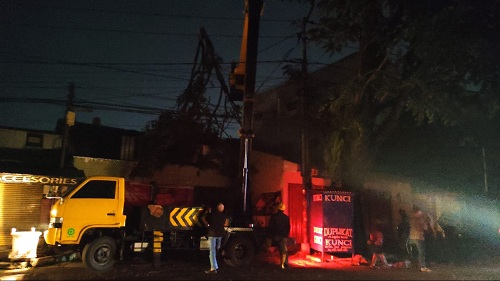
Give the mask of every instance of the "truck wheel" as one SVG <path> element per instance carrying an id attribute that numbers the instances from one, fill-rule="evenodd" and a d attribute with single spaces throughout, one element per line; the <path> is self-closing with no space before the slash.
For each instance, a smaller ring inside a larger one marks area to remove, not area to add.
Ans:
<path id="1" fill-rule="evenodd" d="M 85 246 L 82 253 L 82 260 L 86 268 L 96 272 L 104 272 L 109 270 L 113 267 L 116 260 L 115 258 L 116 252 L 116 244 L 114 240 L 110 237 L 102 236 L 87 244 Z"/>
<path id="2" fill-rule="evenodd" d="M 236 237 L 227 244 L 227 247 L 225 247 L 225 251 L 224 260 L 227 265 L 234 266 L 240 266 L 249 265 L 253 259 L 255 254 L 255 247 L 253 243 L 248 238 L 240 236 L 241 237 Z"/>

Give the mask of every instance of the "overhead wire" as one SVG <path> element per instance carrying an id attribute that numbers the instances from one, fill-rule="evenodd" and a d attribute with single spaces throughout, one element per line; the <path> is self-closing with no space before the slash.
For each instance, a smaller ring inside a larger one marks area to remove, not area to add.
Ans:
<path id="1" fill-rule="evenodd" d="M 35 58 L 39 59 L 43 61 L 44 60 L 51 62 L 55 62 L 59 64 L 77 66 L 87 66 L 92 67 L 112 70 L 120 72 L 140 74 L 144 75 L 161 77 L 166 78 L 177 80 L 189 81 L 189 79 L 177 77 L 161 75 L 153 73 L 137 71 L 133 70 L 113 67 L 101 65 L 99 64 L 79 62 L 75 62 L 53 59 L 40 57 L 23 55 L 24 54 L 17 54 L 9 52 L 1 51 L 0 50 L 1 53 L 5 53 L 11 55 L 17 55 L 30 58 Z"/>
<path id="2" fill-rule="evenodd" d="M 62 26 L 50 24 L 23 24 L 7 22 L 0 22 L 0 25 L 6 25 L 22 27 L 27 27 L 34 28 L 32 27 L 43 28 L 50 28 L 65 29 L 87 31 L 112 32 L 113 33 L 125 33 L 147 35 L 153 35 L 176 36 L 184 36 L 193 37 L 197 35 L 191 33 L 183 33 L 161 32 L 150 31 L 134 30 L 112 29 L 93 28 L 89 27 L 69 26 Z M 215 34 L 211 37 L 232 38 L 241 38 L 241 35 Z M 282 36 L 272 35 L 274 36 L 266 35 L 261 35 L 260 38 L 269 38 L 269 39 L 286 38 Z"/>
<path id="3" fill-rule="evenodd" d="M 35 63 L 48 65 L 57 64 L 73 66 L 81 66 L 126 73 L 139 74 L 154 77 L 161 79 L 170 79 L 182 81 L 188 81 L 189 79 L 160 74 L 161 70 L 131 68 L 131 66 L 176 66 L 187 65 L 191 63 L 110 63 L 96 62 L 92 63 L 86 62 L 78 62 L 45 58 L 33 56 L 23 56 L 30 59 L 23 62 L 9 62 L 12 63 Z M 165 32 L 148 32 L 132 30 L 112 29 L 105 29 L 85 27 L 64 26 L 52 25 L 37 25 L 38 27 L 61 28 L 76 30 L 81 30 L 105 32 L 136 33 L 134 34 L 181 36 L 195 36 L 194 34 Z M 195 17 L 191 16 L 175 15 L 170 15 L 158 13 L 151 13 L 120 11 L 115 11 L 95 9 L 89 9 L 36 5 L 41 8 L 52 8 L 77 11 L 79 10 L 94 12 L 119 13 L 127 15 L 141 15 L 167 17 L 175 16 L 180 17 Z M 283 64 L 296 46 L 295 46 L 285 52 L 285 54 L 281 60 L 273 61 L 260 61 L 257 63 L 279 63 L 270 74 L 265 76 L 258 89 L 259 90 L 269 81 L 274 78 L 272 76 L 281 64 Z M 259 38 L 274 39 L 281 39 L 258 52 L 264 52 L 291 38 L 293 36 L 266 36 L 260 35 Z M 161 93 L 152 94 L 150 93 L 138 93 L 122 91 L 124 93 L 128 93 L 128 95 L 120 95 L 120 98 L 143 97 L 153 97 L 160 98 Z M 93 106 L 103 109 L 109 109 L 115 107 L 121 111 L 126 106 L 114 103 L 104 103 L 94 102 Z M 81 90 L 102 89 L 116 90 L 111 87 L 100 87 L 92 86 L 90 87 L 80 87 Z M 232 20 L 243 20 L 240 18 L 210 17 L 203 17 L 209 19 Z M 143 110 L 145 113 L 148 109 L 130 105 L 129 109 L 135 112 Z M 33 27 L 33 25 L 27 24 L 20 24 L 8 22 L 0 22 L 0 24 L 9 25 L 15 25 Z M 241 35 L 210 35 L 214 37 L 241 38 Z M 289 22 L 289 20 L 267 20 L 261 19 L 262 21 L 279 22 Z M 138 89 L 145 90 L 149 88 L 139 86 Z M 50 87 L 42 86 L 41 89 L 51 89 Z M 156 112 L 154 106 L 149 112 Z M 22 1 L 14 5 L 23 5 Z M 24 81 L 15 81 L 23 85 Z M 275 77 L 275 79 L 283 79 L 280 77 Z M 33 85 L 37 82 L 29 83 Z M 150 87 L 154 89 L 160 87 Z"/>
<path id="4" fill-rule="evenodd" d="M 292 52 L 297 46 L 299 43 L 297 42 L 295 46 L 286 51 L 282 59 L 275 67 L 271 72 L 257 88 L 256 92 L 259 92 L 260 90 L 263 86 L 276 71 L 288 58 Z M 281 40 L 275 44 L 264 49 L 259 52 L 263 52 L 268 50 L 278 44 L 284 41 L 282 40 Z M 290 37 L 295 36 L 295 34 L 291 35 L 286 38 Z"/>
<path id="5" fill-rule="evenodd" d="M 79 12 L 84 12 L 88 11 L 100 13 L 122 14 L 127 15 L 142 15 L 150 17 L 153 16 L 172 18 L 185 18 L 198 19 L 201 17 L 206 19 L 221 20 L 236 20 L 243 21 L 243 19 L 239 17 L 216 17 L 204 15 L 203 16 L 195 15 L 196 16 L 191 15 L 169 14 L 153 12 L 125 11 L 108 10 L 104 9 L 86 8 L 64 7 L 66 6 L 39 5 L 41 4 L 29 4 L 32 6 L 39 8 L 45 8 L 56 9 L 69 10 Z M 261 21 L 272 22 L 289 22 L 289 20 L 283 19 L 261 19 Z M 11 2 L 9 3 L 2 3 L 4 4 L 20 6 L 25 6 L 28 4 L 21 2 Z"/>
<path id="6" fill-rule="evenodd" d="M 178 111 L 171 109 L 167 109 L 155 107 L 135 106 L 123 106 L 115 104 L 109 103 L 90 101 L 83 99 L 75 99 L 74 106 L 76 108 L 93 110 L 95 109 L 102 110 L 106 110 L 126 112 L 130 112 L 153 115 L 158 115 L 165 111 L 169 111 L 173 113 L 178 113 Z M 41 104 L 39 103 L 51 104 L 61 106 L 65 106 L 67 102 L 65 99 L 58 99 L 36 98 L 20 98 L 4 97 L 0 97 L 3 102 L 20 103 L 32 103 Z M 225 117 L 225 115 L 215 114 L 214 117 Z M 226 121 L 232 123 L 238 123 L 235 121 Z M 211 114 L 207 114 L 207 116 L 211 116 Z"/>

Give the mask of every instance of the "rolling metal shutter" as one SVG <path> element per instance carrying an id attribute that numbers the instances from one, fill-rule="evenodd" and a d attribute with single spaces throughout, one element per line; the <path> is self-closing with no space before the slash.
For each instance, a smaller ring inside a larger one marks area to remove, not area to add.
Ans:
<path id="1" fill-rule="evenodd" d="M 19 231 L 29 231 L 32 227 L 36 227 L 40 231 L 41 205 L 43 194 L 43 185 L 39 184 L 23 184 L 11 183 L 13 184 L 0 183 L 0 247 L 8 246 L 12 245 L 11 229 L 15 228 Z"/>

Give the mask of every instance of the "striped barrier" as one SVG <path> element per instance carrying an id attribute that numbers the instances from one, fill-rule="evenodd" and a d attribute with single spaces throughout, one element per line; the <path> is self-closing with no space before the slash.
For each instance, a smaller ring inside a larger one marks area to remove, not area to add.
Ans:
<path id="1" fill-rule="evenodd" d="M 200 221 L 199 214 L 202 212 L 203 208 L 199 207 L 175 207 L 170 213 L 170 218 L 169 216 L 171 226 L 176 227 L 185 227 L 202 226 L 202 222 Z"/>

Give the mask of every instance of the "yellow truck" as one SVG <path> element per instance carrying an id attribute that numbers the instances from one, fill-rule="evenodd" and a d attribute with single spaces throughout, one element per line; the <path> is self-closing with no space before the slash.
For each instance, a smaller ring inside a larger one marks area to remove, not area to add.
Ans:
<path id="1" fill-rule="evenodd" d="M 59 248 L 70 248 L 80 253 L 85 266 L 92 271 L 103 272 L 111 269 L 118 260 L 127 261 L 128 257 L 132 257 L 139 253 L 152 253 L 154 263 L 158 261 L 159 254 L 167 252 L 171 249 L 179 249 L 194 250 L 193 253 L 209 249 L 199 221 L 203 208 L 194 206 L 162 206 L 151 204 L 142 208 L 142 214 L 132 213 L 125 213 L 126 191 L 125 178 L 104 176 L 93 176 L 84 179 L 82 182 L 63 191 L 57 186 L 50 188 L 46 198 L 55 199 L 50 211 L 50 221 L 48 229 L 44 233 L 44 239 L 48 245 Z M 226 228 L 226 235 L 222 241 L 221 254 L 224 260 L 228 265 L 235 266 L 248 265 L 254 257 L 259 242 L 252 226 L 243 227 L 230 226 Z M 132 230 L 127 226 L 128 216 L 141 217 L 140 228 Z M 161 210 L 159 214 L 154 215 L 157 210 Z M 179 223 L 180 218 L 184 223 Z"/>

